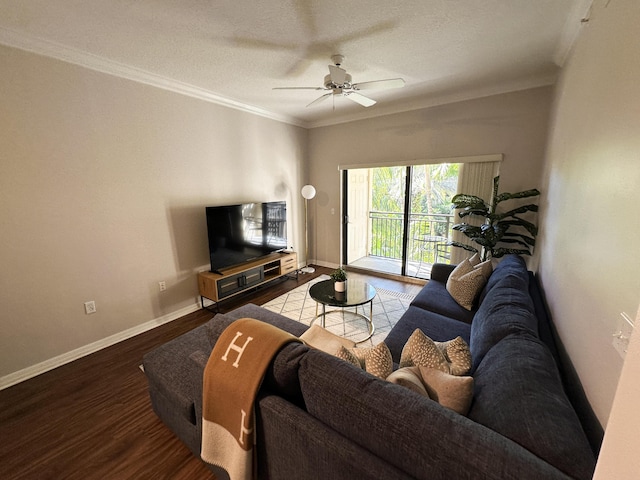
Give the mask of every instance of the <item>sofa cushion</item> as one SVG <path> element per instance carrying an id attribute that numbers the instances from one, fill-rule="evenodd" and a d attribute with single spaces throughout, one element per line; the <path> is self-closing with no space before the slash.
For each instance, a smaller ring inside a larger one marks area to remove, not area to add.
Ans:
<path id="1" fill-rule="evenodd" d="M 476 309 L 474 308 L 470 311 L 466 309 L 457 303 L 446 289 L 446 282 L 442 282 L 430 280 L 420 291 L 411 303 L 411 305 L 419 308 L 439 314 L 443 316 L 461 321 L 469 324 L 472 322 Z"/>
<path id="2" fill-rule="evenodd" d="M 595 460 L 586 437 L 575 412 L 566 396 L 553 358 L 544 344 L 530 333 L 522 332 L 505 337 L 487 353 L 474 374 L 475 387 L 474 398 L 468 417 L 516 442 L 572 477 L 583 479 L 591 478 L 595 464 Z"/>
<path id="3" fill-rule="evenodd" d="M 410 306 L 393 328 L 384 340 L 390 350 L 394 362 L 399 363 L 402 350 L 411 335 L 418 328 L 426 335 L 435 341 L 447 341 L 459 336 L 466 342 L 469 343 L 470 328 L 469 324 L 449 318 L 445 316 L 422 309 L 415 306 Z"/>
<path id="4" fill-rule="evenodd" d="M 485 286 L 478 299 L 478 303 L 482 304 L 486 295 L 499 283 L 502 278 L 510 273 L 519 274 L 524 271 L 527 271 L 526 263 L 521 256 L 510 254 L 501 258 L 503 259 L 495 260 L 498 263 L 494 266 L 492 275 L 489 278 Z"/>
<path id="5" fill-rule="evenodd" d="M 506 260 L 508 268 L 497 267 L 490 280 L 492 284 L 475 316 L 472 324 L 469 343 L 473 359 L 472 373 L 486 354 L 493 346 L 503 338 L 510 334 L 525 332 L 537 337 L 537 319 L 534 312 L 533 303 L 528 292 L 529 275 L 523 262 Z"/>

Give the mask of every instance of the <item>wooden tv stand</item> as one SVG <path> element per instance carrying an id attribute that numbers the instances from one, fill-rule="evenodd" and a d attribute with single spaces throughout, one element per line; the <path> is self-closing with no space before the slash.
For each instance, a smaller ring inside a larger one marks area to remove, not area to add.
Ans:
<path id="1" fill-rule="evenodd" d="M 222 274 L 210 272 L 198 272 L 198 284 L 202 308 L 205 308 L 204 299 L 208 299 L 216 304 L 222 300 L 231 297 L 247 290 L 267 283 L 275 279 L 297 271 L 297 256 L 295 252 L 288 253 L 276 253 L 224 270 Z"/>

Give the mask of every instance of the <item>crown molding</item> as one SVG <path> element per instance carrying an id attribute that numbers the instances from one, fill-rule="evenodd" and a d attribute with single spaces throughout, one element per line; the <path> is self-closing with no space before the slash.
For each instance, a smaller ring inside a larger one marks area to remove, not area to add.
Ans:
<path id="1" fill-rule="evenodd" d="M 374 110 L 367 110 L 337 118 L 331 118 L 308 123 L 307 128 L 316 128 L 330 126 L 368 119 L 418 110 L 465 101 L 478 99 L 496 95 L 554 85 L 557 81 L 559 73 L 555 72 L 497 84 L 443 94 L 426 95 L 421 99 L 408 102 L 402 102 Z"/>
<path id="2" fill-rule="evenodd" d="M 307 128 L 307 124 L 295 118 L 274 113 L 261 108 L 245 104 L 222 96 L 206 89 L 155 74 L 142 69 L 121 63 L 77 49 L 10 29 L 0 26 L 0 44 L 63 61 L 96 71 L 188 96 L 226 107 L 296 126 Z"/>
<path id="3" fill-rule="evenodd" d="M 360 120 L 417 110 L 452 103 L 521 90 L 555 84 L 558 74 L 545 74 L 520 80 L 443 94 L 426 95 L 422 99 L 396 103 L 374 109 L 364 109 L 356 113 L 313 121 L 305 121 L 294 117 L 283 115 L 228 98 L 206 89 L 172 79 L 55 42 L 19 32 L 5 27 L 0 27 L 0 44 L 58 60 L 117 77 L 126 79 L 176 93 L 280 122 L 307 129 L 337 125 Z M 581 9 L 575 8 L 576 15 L 583 19 L 579 12 L 587 14 L 593 0 L 580 0 Z M 568 54 L 577 36 L 577 31 L 571 41 L 564 55 Z M 568 21 L 567 25 L 576 24 Z"/>

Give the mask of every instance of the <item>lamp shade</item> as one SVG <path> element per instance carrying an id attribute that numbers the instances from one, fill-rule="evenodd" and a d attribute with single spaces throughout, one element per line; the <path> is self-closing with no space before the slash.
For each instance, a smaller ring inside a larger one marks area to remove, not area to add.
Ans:
<path id="1" fill-rule="evenodd" d="M 316 193 L 316 189 L 311 185 L 306 185 L 302 187 L 301 192 L 302 196 L 306 199 L 309 200 L 315 197 Z"/>

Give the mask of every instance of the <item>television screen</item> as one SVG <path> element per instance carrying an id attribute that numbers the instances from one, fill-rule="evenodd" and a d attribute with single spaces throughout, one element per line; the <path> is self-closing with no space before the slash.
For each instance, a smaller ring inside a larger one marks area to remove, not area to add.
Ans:
<path id="1" fill-rule="evenodd" d="M 277 202 L 252 203 L 222 206 L 206 207 L 206 213 L 211 271 L 219 273 L 224 269 L 287 248 L 286 201 Z"/>

